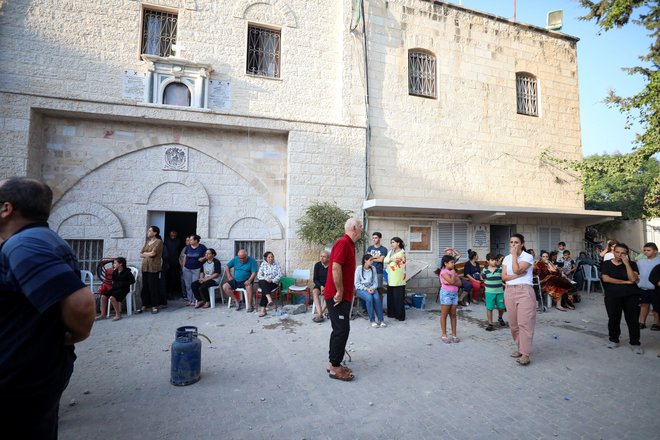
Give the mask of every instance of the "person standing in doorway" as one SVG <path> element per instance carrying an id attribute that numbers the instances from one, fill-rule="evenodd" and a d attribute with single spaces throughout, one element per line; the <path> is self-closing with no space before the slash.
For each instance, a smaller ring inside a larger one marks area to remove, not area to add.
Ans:
<path id="1" fill-rule="evenodd" d="M 187 295 L 188 305 L 195 306 L 196 301 L 192 287 L 192 283 L 198 279 L 204 262 L 206 259 L 205 255 L 207 248 L 202 244 L 200 244 L 201 237 L 198 235 L 190 235 L 190 244 L 184 248 L 185 252 L 183 268 L 183 279 Z"/>
<path id="2" fill-rule="evenodd" d="M 517 359 L 518 364 L 524 366 L 530 364 L 530 358 L 536 318 L 536 297 L 533 288 L 533 257 L 525 251 L 524 242 L 524 236 L 520 234 L 513 234 L 510 238 L 510 254 L 505 257 L 502 264 L 502 279 L 506 284 L 504 295 L 504 302 L 509 315 L 509 324 L 512 336 L 517 348 L 510 356 Z"/>
<path id="3" fill-rule="evenodd" d="M 163 243 L 159 236 L 160 230 L 157 226 L 152 225 L 147 232 L 147 240 L 140 253 L 142 259 L 142 282 L 143 282 L 141 295 L 142 303 L 141 312 L 145 311 L 150 307 L 153 314 L 158 313 L 158 307 L 161 306 L 160 281 L 160 277 L 162 262 Z"/>
<path id="4" fill-rule="evenodd" d="M 391 238 L 391 248 L 384 260 L 386 267 L 388 279 L 387 308 L 388 317 L 403 321 L 405 320 L 405 305 L 404 307 L 406 280 L 406 263 L 405 246 L 403 240 L 398 237 Z"/>
<path id="5" fill-rule="evenodd" d="M 314 322 L 319 323 L 324 321 L 324 313 L 327 309 L 325 300 L 321 304 L 321 298 L 324 293 L 327 278 L 329 263 L 329 253 L 324 249 L 320 254 L 320 261 L 314 264 L 313 273 L 313 280 L 314 286 L 312 290 L 313 300 L 316 312 L 312 319 Z"/>
<path id="6" fill-rule="evenodd" d="M 167 251 L 167 261 L 168 265 L 166 272 L 166 286 L 168 297 L 172 299 L 178 298 L 181 294 L 181 284 L 180 279 L 181 267 L 179 263 L 179 255 L 184 246 L 176 230 L 171 230 L 164 241 L 164 246 Z"/>
<path id="7" fill-rule="evenodd" d="M 356 268 L 355 243 L 360 237 L 362 233 L 362 222 L 356 218 L 349 218 L 345 224 L 345 234 L 336 241 L 331 251 L 329 262 L 329 269 L 324 294 L 332 328 L 329 344 L 329 364 L 327 370 L 330 378 L 346 381 L 351 381 L 354 377 L 352 370 L 341 365 L 345 353 L 346 345 L 350 331 L 350 310 L 354 292 L 354 277 Z"/>
<path id="8" fill-rule="evenodd" d="M 0 182 L 0 332 L 0 425 L 8 437 L 31 439 L 56 439 L 58 434 L 58 415 L 60 398 L 71 377 L 75 360 L 74 343 L 84 341 L 89 335 L 95 318 L 95 302 L 91 291 L 81 280 L 78 260 L 68 244 L 50 229 L 47 222 L 52 204 L 52 190 L 41 181 L 21 177 L 14 177 Z"/>

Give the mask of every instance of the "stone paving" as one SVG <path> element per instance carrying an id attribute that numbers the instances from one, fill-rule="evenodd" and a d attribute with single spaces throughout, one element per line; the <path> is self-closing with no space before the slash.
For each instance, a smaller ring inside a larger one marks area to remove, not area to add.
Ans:
<path id="1" fill-rule="evenodd" d="M 225 307 L 203 310 L 183 307 L 175 301 L 158 315 L 143 314 L 113 322 L 108 320 L 95 323 L 91 338 L 77 346 L 78 359 L 70 385 L 63 395 L 60 412 L 60 439 L 66 439 L 549 439 L 658 439 L 660 424 L 660 332 L 642 331 L 643 356 L 633 354 L 627 344 L 625 324 L 620 348 L 606 349 L 606 317 L 601 293 L 583 295 L 577 311 L 539 313 L 531 365 L 522 368 L 508 355 L 514 348 L 508 328 L 484 332 L 485 310 L 481 304 L 459 312 L 458 333 L 463 342 L 446 346 L 440 340 L 438 305 L 432 303 L 424 310 L 410 309 L 404 323 L 388 321 L 389 327 L 374 329 L 361 317 L 352 321 L 349 347 L 356 379 L 348 383 L 329 379 L 325 371 L 330 323 L 313 324 L 310 314 L 258 318 L 256 313 L 236 312 Z M 194 325 L 212 340 L 212 345 L 202 339 L 202 377 L 199 383 L 182 388 L 170 385 L 170 346 L 177 326 Z"/>

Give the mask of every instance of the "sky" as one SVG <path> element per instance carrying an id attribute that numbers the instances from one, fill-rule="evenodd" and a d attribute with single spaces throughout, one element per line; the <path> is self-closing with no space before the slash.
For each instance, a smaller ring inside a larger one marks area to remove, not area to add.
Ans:
<path id="1" fill-rule="evenodd" d="M 644 87 L 643 77 L 637 75 L 632 76 L 621 70 L 622 67 L 632 67 L 642 64 L 638 57 L 647 53 L 652 42 L 647 30 L 638 25 L 631 23 L 621 28 L 599 33 L 600 29 L 593 21 L 579 21 L 578 17 L 585 15 L 587 11 L 579 5 L 576 0 L 516 0 L 516 21 L 545 27 L 548 11 L 563 10 L 563 28 L 559 31 L 580 38 L 578 45 L 578 72 L 582 144 L 584 156 L 606 153 L 629 153 L 635 145 L 635 136 L 640 127 L 635 125 L 629 129 L 625 129 L 626 117 L 616 108 L 611 108 L 602 101 L 613 88 L 620 96 L 629 96 L 638 92 Z M 512 19 L 514 14 L 514 0 L 448 0 L 449 2 Z"/>

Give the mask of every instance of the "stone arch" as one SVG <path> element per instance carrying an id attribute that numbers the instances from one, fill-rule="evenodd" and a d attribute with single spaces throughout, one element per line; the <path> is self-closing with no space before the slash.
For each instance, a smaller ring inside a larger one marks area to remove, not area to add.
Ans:
<path id="1" fill-rule="evenodd" d="M 258 4 L 264 4 L 269 5 L 277 9 L 281 14 L 287 27 L 296 28 L 298 27 L 297 23 L 297 19 L 291 7 L 283 0 L 240 0 L 237 1 L 233 11 L 233 16 L 236 18 L 244 19 L 247 11 L 251 6 Z"/>
<path id="2" fill-rule="evenodd" d="M 101 157 L 91 158 L 72 171 L 67 178 L 62 179 L 57 182 L 47 182 L 53 190 L 55 201 L 61 199 L 63 195 L 95 170 L 112 161 L 126 155 L 150 148 L 159 147 L 165 145 L 173 145 L 171 136 L 159 135 L 150 137 L 150 145 L 145 145 L 141 140 L 133 143 L 127 143 L 122 146 L 117 148 L 109 155 Z M 182 143 L 176 144 L 187 147 L 209 156 L 217 160 L 227 167 L 235 172 L 246 180 L 254 189 L 259 194 L 267 200 L 269 200 L 269 191 L 267 187 L 252 170 L 243 166 L 226 154 L 224 149 L 218 149 L 213 153 Z M 204 206 L 208 206 L 208 194 L 207 197 L 207 204 Z M 148 194 L 146 199 L 148 202 Z M 147 204 L 146 200 L 143 204 Z"/>
<path id="3" fill-rule="evenodd" d="M 218 239 L 228 239 L 231 237 L 232 231 L 235 228 L 242 222 L 251 220 L 255 220 L 263 224 L 265 229 L 269 235 L 263 238 L 274 240 L 279 240 L 283 238 L 283 232 L 280 223 L 275 219 L 273 215 L 269 213 L 264 209 L 257 209 L 257 213 L 261 217 L 255 217 L 253 216 L 240 218 L 226 228 L 226 230 L 218 231 Z M 242 238 L 251 238 L 249 237 L 239 237 Z"/>
<path id="4" fill-rule="evenodd" d="M 168 173 L 172 175 L 164 176 L 154 184 L 148 194 L 146 192 L 140 195 L 140 198 L 135 202 L 138 204 L 147 205 L 151 197 L 156 191 L 160 187 L 169 183 L 181 184 L 191 189 L 196 198 L 195 202 L 198 207 L 209 207 L 210 203 L 209 196 L 204 186 L 195 178 L 188 174 L 176 173 Z"/>
<path id="5" fill-rule="evenodd" d="M 98 218 L 106 227 L 108 231 L 108 238 L 125 238 L 123 227 L 118 217 L 110 210 L 101 204 L 90 202 L 72 202 L 61 205 L 56 205 L 49 219 L 49 223 L 52 229 L 57 232 L 65 221 L 77 215 L 89 215 Z"/>

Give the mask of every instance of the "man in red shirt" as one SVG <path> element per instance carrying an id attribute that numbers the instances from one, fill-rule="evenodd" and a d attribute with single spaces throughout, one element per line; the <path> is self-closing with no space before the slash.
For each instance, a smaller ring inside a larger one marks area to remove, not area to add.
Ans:
<path id="1" fill-rule="evenodd" d="M 355 242 L 360 238 L 362 231 L 362 224 L 360 219 L 350 217 L 345 224 L 345 235 L 335 242 L 330 255 L 329 268 L 324 294 L 333 330 L 330 337 L 329 348 L 329 365 L 327 370 L 330 378 L 349 381 L 354 378 L 352 371 L 348 368 L 341 366 L 350 330 L 350 311 L 354 290 L 354 276 L 356 267 L 355 248 Z"/>

